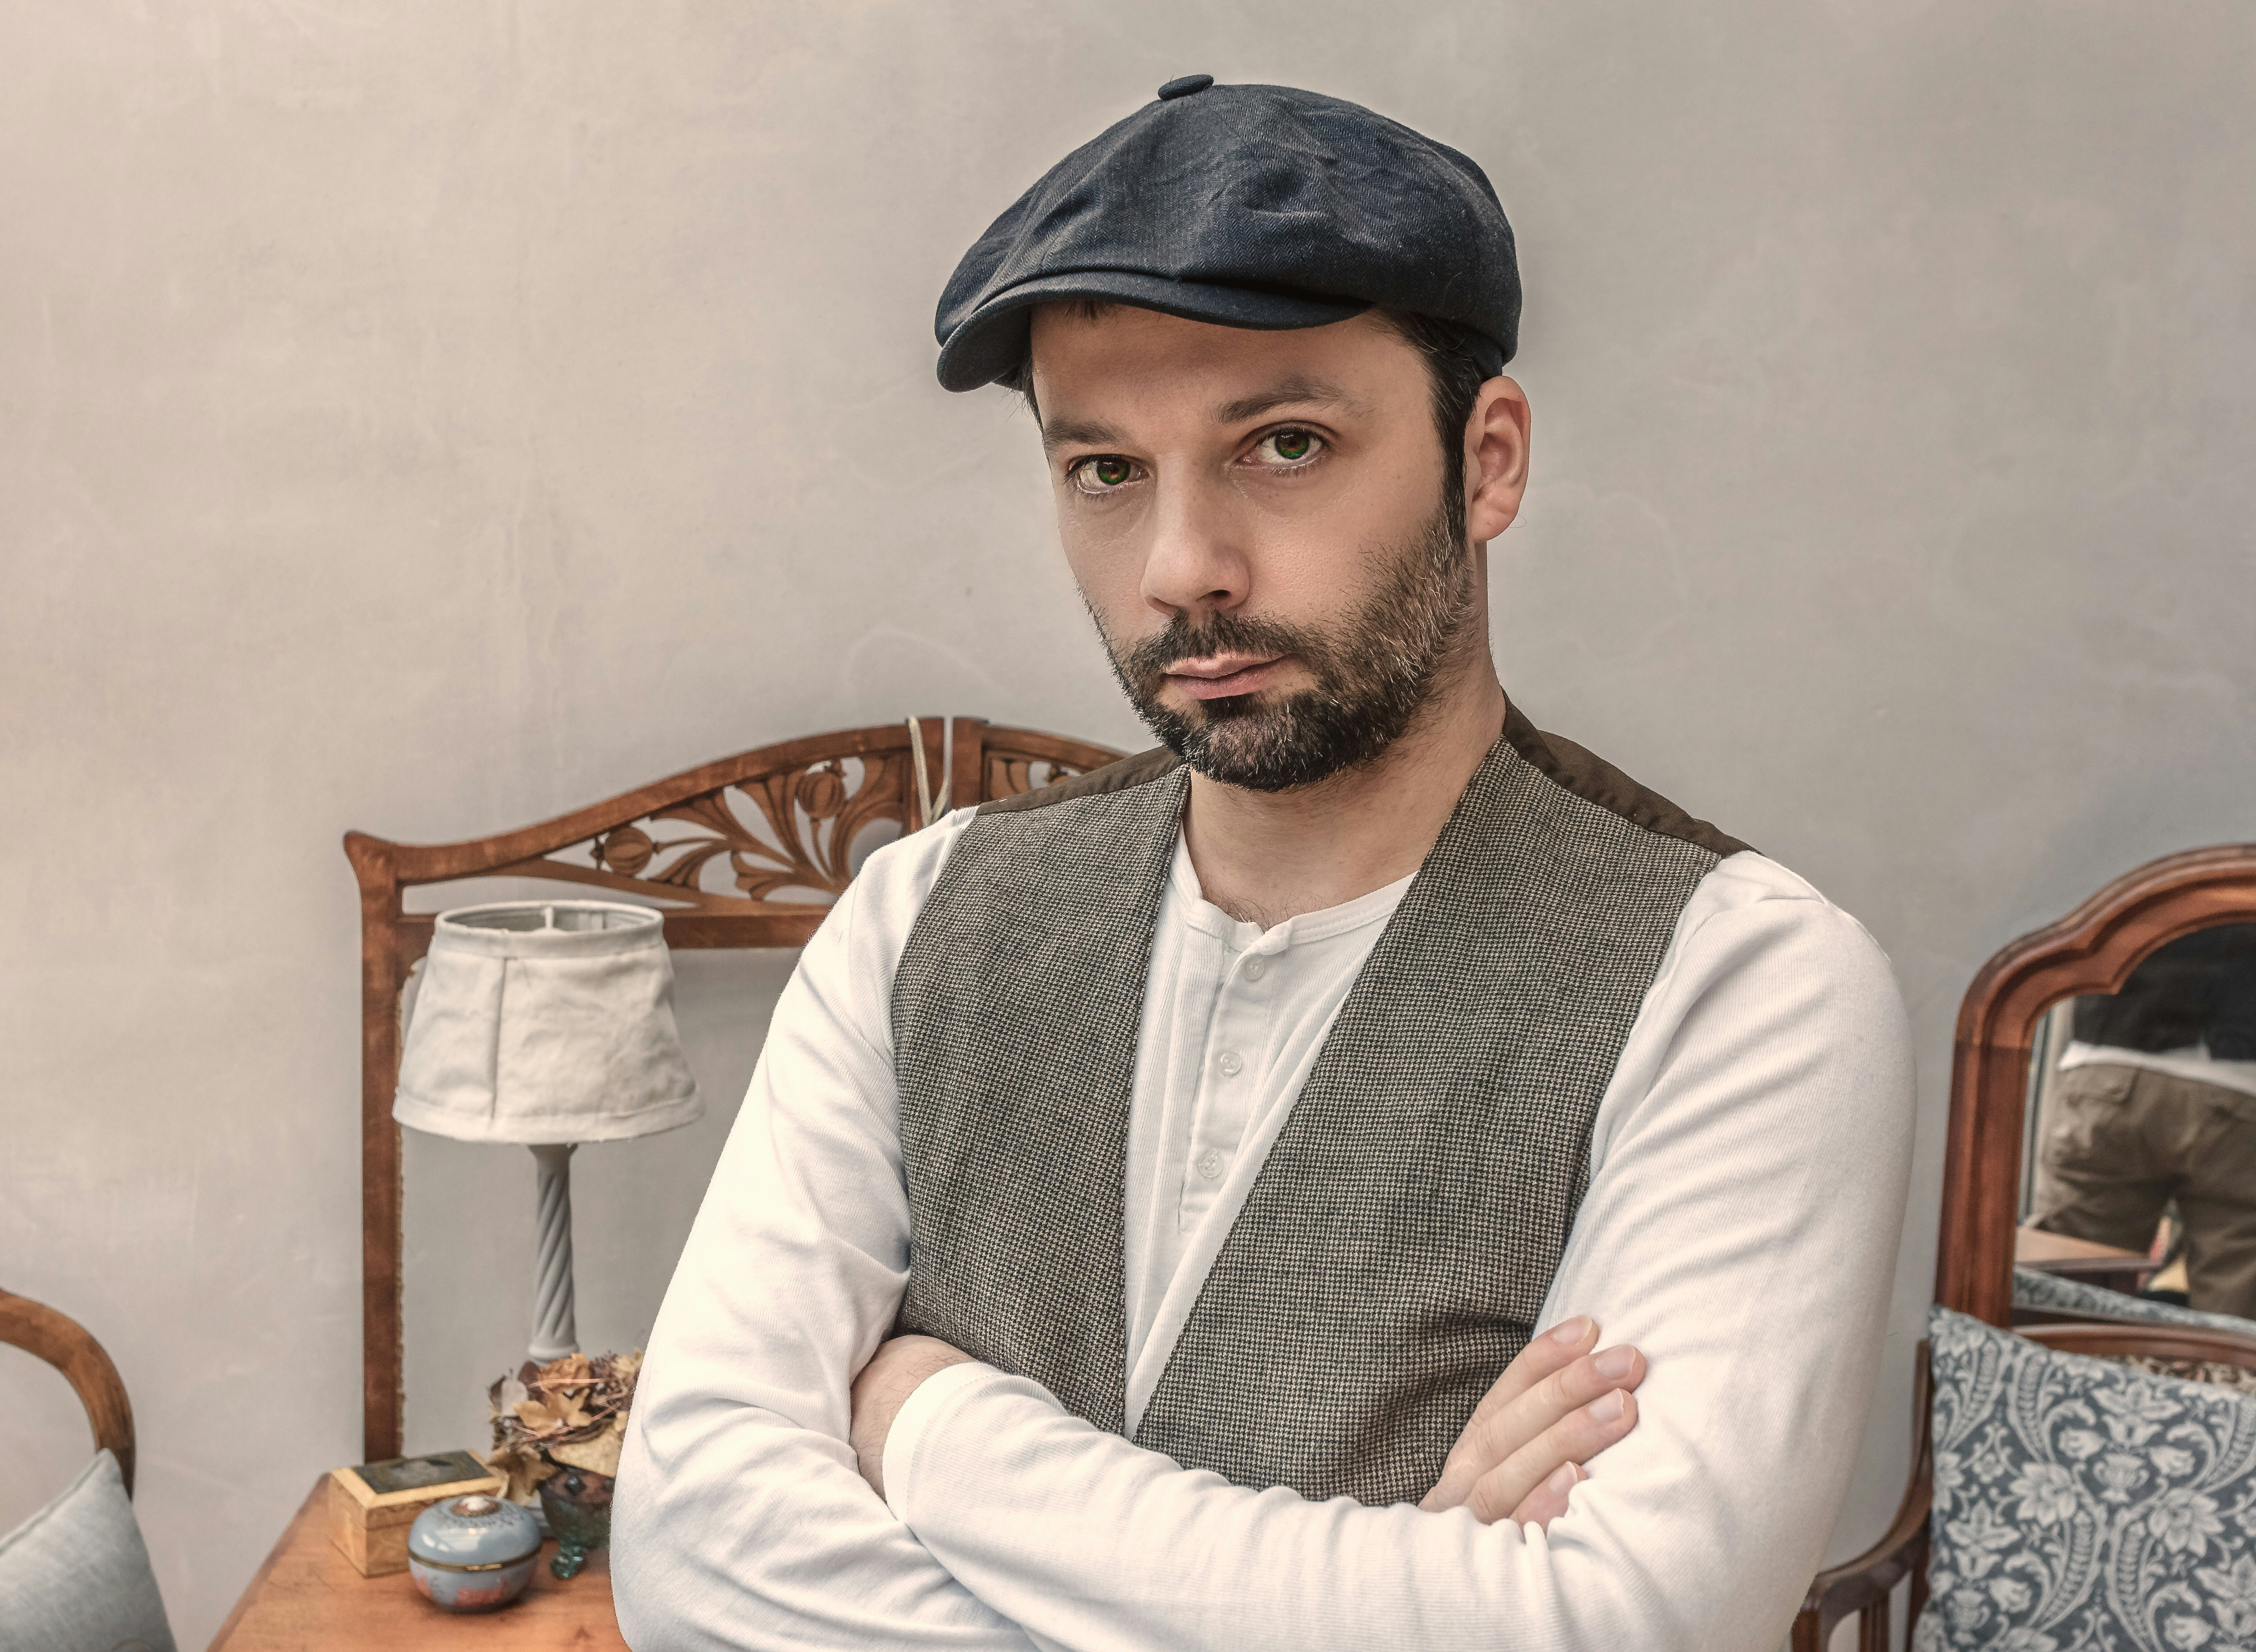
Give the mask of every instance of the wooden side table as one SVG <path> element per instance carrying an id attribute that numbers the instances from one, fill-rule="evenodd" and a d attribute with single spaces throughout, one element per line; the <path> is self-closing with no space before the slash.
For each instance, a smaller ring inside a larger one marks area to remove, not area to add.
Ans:
<path id="1" fill-rule="evenodd" d="M 627 1652 L 612 1607 L 608 1550 L 596 1550 L 578 1577 L 560 1582 L 547 1569 L 553 1544 L 546 1546 L 527 1592 L 511 1606 L 492 1613 L 455 1615 L 437 1609 L 422 1597 L 407 1573 L 364 1578 L 332 1542 L 326 1529 L 327 1474 L 321 1476 L 212 1643 L 211 1652 L 327 1652 L 330 1648 L 409 1648 L 425 1652 Z"/>
<path id="2" fill-rule="evenodd" d="M 2080 1279 L 2126 1294 L 2135 1294 L 2146 1277 L 2160 1266 L 2149 1255 L 2059 1234 L 2025 1226 L 2015 1232 L 2014 1262 L 2017 1266 Z"/>

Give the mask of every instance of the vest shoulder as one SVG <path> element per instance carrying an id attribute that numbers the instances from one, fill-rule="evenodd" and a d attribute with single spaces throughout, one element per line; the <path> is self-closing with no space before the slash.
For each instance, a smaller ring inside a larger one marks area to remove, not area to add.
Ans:
<path id="1" fill-rule="evenodd" d="M 1752 847 L 1694 816 L 1582 746 L 1560 735 L 1538 731 L 1513 703 L 1508 704 L 1504 735 L 1521 757 L 1564 790 L 1653 833 L 1686 842 L 1724 859 Z"/>
<path id="2" fill-rule="evenodd" d="M 1085 798 L 1100 797 L 1137 787 L 1166 777 L 1180 765 L 1181 759 L 1163 746 L 1128 757 L 1103 767 L 1026 793 L 989 801 L 978 806 L 978 817 L 1022 812 Z"/>
<path id="3" fill-rule="evenodd" d="M 1526 761 L 1564 790 L 1647 831 L 1688 843 L 1724 858 L 1752 847 L 1688 812 L 1577 743 L 1559 735 L 1538 731 L 1514 704 L 1508 706 L 1504 736 Z M 986 802 L 977 809 L 980 817 L 1038 811 L 1060 804 L 1124 791 L 1165 777 L 1181 766 L 1181 758 L 1162 746 L 1033 791 Z"/>

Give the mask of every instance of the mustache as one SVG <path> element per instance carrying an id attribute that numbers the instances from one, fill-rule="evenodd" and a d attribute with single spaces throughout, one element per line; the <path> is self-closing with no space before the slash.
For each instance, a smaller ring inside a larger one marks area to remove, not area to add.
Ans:
<path id="1" fill-rule="evenodd" d="M 1115 653 L 1122 676 L 1135 684 L 1150 687 L 1181 661 L 1234 652 L 1278 657 L 1294 653 L 1313 661 L 1322 654 L 1322 640 L 1294 628 L 1258 618 L 1216 613 L 1193 625 L 1179 614 L 1160 631 Z"/>

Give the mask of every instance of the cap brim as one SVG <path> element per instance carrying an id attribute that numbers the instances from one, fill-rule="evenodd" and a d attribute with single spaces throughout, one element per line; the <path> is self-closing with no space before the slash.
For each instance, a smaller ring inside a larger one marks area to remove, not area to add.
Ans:
<path id="1" fill-rule="evenodd" d="M 1328 325 L 1352 318 L 1371 307 L 1367 302 L 1217 284 L 1182 281 L 1133 271 L 1098 270 L 1049 275 L 1009 288 L 988 299 L 951 334 L 941 351 L 937 370 L 941 385 L 951 391 L 970 390 L 1009 376 L 1027 355 L 1032 306 L 1046 302 L 1083 298 L 1106 299 L 1211 324 L 1263 330 L 1285 330 Z"/>

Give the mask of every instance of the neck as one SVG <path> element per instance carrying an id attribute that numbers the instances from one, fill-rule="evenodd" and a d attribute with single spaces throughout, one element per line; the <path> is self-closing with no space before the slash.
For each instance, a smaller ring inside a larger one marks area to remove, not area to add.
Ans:
<path id="1" fill-rule="evenodd" d="M 1298 914 L 1335 907 L 1414 873 L 1437 839 L 1476 769 L 1500 735 L 1506 702 L 1485 643 L 1485 625 L 1477 630 L 1477 652 L 1442 681 L 1408 728 L 1373 762 L 1313 785 L 1280 793 L 1263 793 L 1222 784 L 1194 772 L 1184 825 L 1185 840 L 1206 898 L 1240 921 L 1270 927 Z"/>

